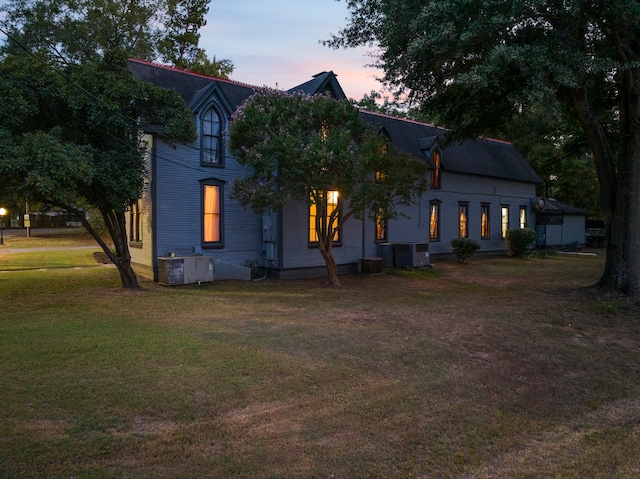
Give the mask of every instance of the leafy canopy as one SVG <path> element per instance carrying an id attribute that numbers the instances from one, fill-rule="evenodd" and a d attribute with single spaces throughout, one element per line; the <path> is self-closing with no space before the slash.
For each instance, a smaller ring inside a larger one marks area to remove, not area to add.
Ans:
<path id="1" fill-rule="evenodd" d="M 173 143 L 191 140 L 195 135 L 190 113 L 176 93 L 136 81 L 127 70 L 123 60 L 83 66 L 70 66 L 65 71 L 65 76 L 55 72 L 45 65 L 27 58 L 8 56 L 0 65 L 2 72 L 0 87 L 3 97 L 11 98 L 7 109 L 0 117 L 0 128 L 6 140 L 3 158 L 5 166 L 15 179 L 28 181 L 20 183 L 20 188 L 28 197 L 56 204 L 74 204 L 79 196 L 96 206 L 111 209 L 124 209 L 138 199 L 143 184 L 145 169 L 143 160 L 146 147 L 140 140 L 145 127 L 141 119 L 148 125 L 163 125 L 161 130 L 157 130 L 166 140 Z"/>
<path id="2" fill-rule="evenodd" d="M 259 210 L 280 209 L 293 198 L 325 206 L 327 199 L 323 192 L 337 190 L 344 201 L 348 200 L 349 209 L 343 216 L 343 221 L 350 216 L 361 217 L 366 207 L 371 218 L 382 213 L 389 218 L 398 215 L 398 205 L 412 203 L 426 188 L 426 167 L 424 163 L 392 148 L 381 134 L 368 128 L 359 116 L 357 109 L 349 103 L 324 96 L 309 96 L 301 93 L 289 94 L 274 90 L 265 90 L 254 95 L 244 102 L 233 115 L 230 126 L 230 149 L 240 163 L 249 165 L 254 169 L 250 176 L 235 181 L 233 192 L 243 205 Z"/>
<path id="3" fill-rule="evenodd" d="M 319 250 L 326 264 L 329 284 L 339 285 L 338 268 L 331 252 L 336 230 L 351 216 L 361 218 L 367 209 L 370 218 L 391 218 L 399 214 L 399 205 L 412 203 L 426 188 L 426 163 L 395 151 L 382 135 L 367 128 L 360 118 L 357 109 L 350 103 L 325 96 L 309 96 L 302 93 L 288 94 L 280 91 L 266 90 L 250 97 L 235 111 L 230 124 L 230 149 L 240 163 L 252 166 L 252 175 L 235 180 L 232 194 L 244 205 L 259 211 L 280 209 L 292 199 L 315 205 L 315 227 Z M 338 191 L 340 204 L 347 209 L 331 208 L 329 203 L 336 197 L 328 191 Z"/>
<path id="4" fill-rule="evenodd" d="M 82 221 L 119 269 L 124 286 L 137 288 L 137 280 L 130 266 L 124 215 L 126 209 L 140 198 L 146 175 L 145 155 L 147 146 L 141 139 L 144 132 L 154 132 L 169 144 L 191 141 L 196 137 L 191 113 L 177 93 L 137 81 L 126 68 L 125 58 L 106 56 L 105 61 L 88 65 L 71 65 L 62 70 L 53 70 L 47 65 L 29 58 L 9 55 L 0 64 L 0 95 L 7 106 L 0 114 L 0 176 L 3 180 L 2 188 L 17 190 L 29 200 L 62 207 L 77 214 L 79 205 L 88 205 L 100 211 L 115 248 L 115 252 L 110 249 L 87 221 Z"/>
<path id="5" fill-rule="evenodd" d="M 198 46 L 201 28 L 205 26 L 210 0 L 129 0 L 125 1 L 107 0 L 8 0 L 0 9 L 0 27 L 16 41 L 8 41 L 0 48 L 0 52 L 22 55 L 24 49 L 61 64 L 90 63 L 100 61 L 107 55 L 119 52 L 127 56 L 150 61 L 161 60 L 177 67 L 228 78 L 235 68 L 230 60 L 209 60 L 204 50 Z"/>
<path id="6" fill-rule="evenodd" d="M 443 125 L 465 137 L 501 133 L 516 114 L 541 107 L 549 115 L 558 115 L 569 130 L 569 136 L 576 138 L 574 125 L 579 128 L 593 160 L 599 184 L 600 202 L 606 226 L 607 259 L 600 286 L 640 298 L 640 210 L 636 205 L 640 204 L 640 41 L 640 2 L 636 0 L 480 0 L 346 0 L 350 10 L 349 25 L 325 44 L 335 47 L 353 47 L 365 44 L 376 44 L 387 84 L 421 104 L 423 110 L 439 118 Z"/>

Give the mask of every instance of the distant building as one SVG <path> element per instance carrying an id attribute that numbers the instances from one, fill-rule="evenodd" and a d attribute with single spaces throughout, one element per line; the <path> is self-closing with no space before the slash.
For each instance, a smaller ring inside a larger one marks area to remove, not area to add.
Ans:
<path id="1" fill-rule="evenodd" d="M 584 209 L 572 206 L 558 201 L 553 198 L 544 198 L 536 210 L 536 244 L 538 247 L 579 249 L 583 248 L 587 245 L 586 226 L 586 218 L 592 214 L 589 210 Z"/>

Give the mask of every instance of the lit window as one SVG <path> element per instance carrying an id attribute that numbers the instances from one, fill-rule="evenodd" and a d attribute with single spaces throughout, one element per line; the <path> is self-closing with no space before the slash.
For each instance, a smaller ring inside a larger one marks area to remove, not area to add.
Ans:
<path id="1" fill-rule="evenodd" d="M 223 148 L 221 131 L 222 127 L 221 118 L 218 112 L 212 107 L 205 111 L 201 118 L 201 163 L 205 165 L 223 165 Z"/>
<path id="2" fill-rule="evenodd" d="M 339 225 L 340 221 L 339 200 L 339 191 L 331 190 L 326 192 L 326 208 L 313 202 L 310 206 L 309 215 L 309 243 L 319 243 L 317 226 L 319 222 L 319 229 L 326 238 L 332 231 L 333 237 L 333 241 L 339 241 L 340 230 Z M 322 199 L 324 194 L 320 195 Z M 323 215 L 323 209 L 325 210 Z"/>
<path id="3" fill-rule="evenodd" d="M 527 208 L 526 206 L 522 206 L 520 207 L 519 220 L 519 225 L 521 229 L 523 229 L 527 227 Z"/>
<path id="4" fill-rule="evenodd" d="M 204 184 L 202 192 L 203 237 L 203 246 L 208 247 L 222 247 L 223 233 L 222 210 L 223 212 L 222 186 L 213 184 Z"/>
<path id="5" fill-rule="evenodd" d="M 489 204 L 481 204 L 481 239 L 490 239 L 490 209 Z"/>
<path id="6" fill-rule="evenodd" d="M 430 211 L 429 230 L 429 234 L 430 240 L 436 240 L 440 239 L 440 202 L 435 201 L 430 203 Z"/>
<path id="7" fill-rule="evenodd" d="M 431 188 L 441 188 L 441 160 L 439 151 L 435 150 L 432 154 L 432 160 L 434 168 L 431 174 Z"/>
<path id="8" fill-rule="evenodd" d="M 375 231 L 376 231 L 375 237 L 376 241 L 387 241 L 388 237 L 387 235 L 388 223 L 381 212 L 376 217 L 376 227 Z"/>
<path id="9" fill-rule="evenodd" d="M 459 238 L 468 238 L 468 203 L 459 203 Z"/>
<path id="10" fill-rule="evenodd" d="M 509 230 L 509 206 L 505 205 L 504 204 L 501 208 L 501 238 L 505 240 L 507 233 L 508 228 Z"/>

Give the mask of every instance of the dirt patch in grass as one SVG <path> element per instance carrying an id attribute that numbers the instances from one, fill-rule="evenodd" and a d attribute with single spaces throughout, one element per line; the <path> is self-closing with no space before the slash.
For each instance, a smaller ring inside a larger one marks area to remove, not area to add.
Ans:
<path id="1" fill-rule="evenodd" d="M 94 251 L 93 256 L 97 263 L 104 264 L 112 264 L 112 262 L 105 252 L 95 252 Z"/>

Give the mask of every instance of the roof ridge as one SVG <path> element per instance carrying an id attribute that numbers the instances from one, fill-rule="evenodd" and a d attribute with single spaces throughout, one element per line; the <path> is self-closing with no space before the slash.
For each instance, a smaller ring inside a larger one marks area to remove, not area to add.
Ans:
<path id="1" fill-rule="evenodd" d="M 257 90 L 266 90 L 270 88 L 263 86 L 261 87 L 247 83 L 220 77 L 200 73 L 189 70 L 179 68 L 169 65 L 161 64 L 156 62 L 133 58 L 127 59 L 134 62 L 153 66 L 159 68 L 186 74 L 203 78 L 206 78 L 217 81 L 225 82 Z"/>
<path id="2" fill-rule="evenodd" d="M 400 120 L 431 127 L 441 130 L 446 131 L 450 131 L 449 129 L 432 124 L 416 120 L 410 118 L 395 116 L 390 114 L 368 110 L 363 108 L 358 108 L 359 111 L 370 114 L 388 118 Z"/>
<path id="3" fill-rule="evenodd" d="M 407 118 L 400 117 L 384 113 L 359 108 L 359 112 L 360 111 L 374 115 L 380 116 L 393 119 L 410 122 L 416 124 L 423 125 L 435 128 L 447 132 L 453 131 L 447 128 L 439 126 L 429 123 Z M 513 145 L 511 141 L 497 139 L 478 135 L 477 138 L 495 142 L 509 145 Z"/>

